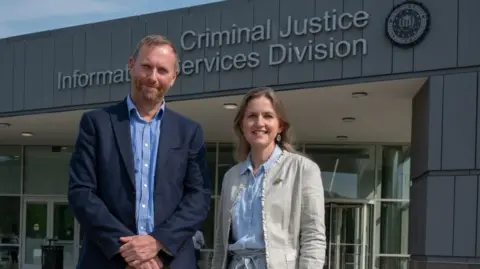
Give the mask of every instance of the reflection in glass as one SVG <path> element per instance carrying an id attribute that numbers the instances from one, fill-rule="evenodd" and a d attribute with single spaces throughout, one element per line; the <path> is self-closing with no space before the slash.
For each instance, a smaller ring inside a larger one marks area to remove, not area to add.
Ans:
<path id="1" fill-rule="evenodd" d="M 74 265 L 74 217 L 68 206 L 68 204 L 64 203 L 54 203 L 54 212 L 53 235 L 54 239 L 59 240 L 54 244 L 64 246 L 64 266 L 66 267 Z"/>
<path id="2" fill-rule="evenodd" d="M 410 153 L 409 148 L 402 146 L 383 146 L 382 177 L 381 197 L 385 199 L 409 199 L 410 183 Z"/>
<path id="3" fill-rule="evenodd" d="M 0 244 L 18 244 L 17 240 L 14 239 L 19 237 L 20 217 L 20 197 L 14 197 L 0 196 Z M 3 205 L 9 205 L 7 206 L 1 206 Z"/>
<path id="4" fill-rule="evenodd" d="M 205 221 L 204 222 L 202 230 L 205 242 L 205 244 L 204 248 L 211 248 L 213 249 L 214 236 L 215 218 L 215 198 L 212 198 L 211 201 L 210 209 L 208 213 L 208 215 Z"/>
<path id="5" fill-rule="evenodd" d="M 213 251 L 211 250 L 202 250 L 201 253 L 201 257 L 199 262 L 198 263 L 200 269 L 210 269 L 211 267 L 213 256 Z"/>
<path id="6" fill-rule="evenodd" d="M 84 231 L 81 225 L 79 224 L 78 226 L 80 231 L 79 234 L 79 253 L 80 251 L 82 246 L 84 235 Z"/>
<path id="7" fill-rule="evenodd" d="M 214 144 L 206 144 L 206 157 L 208 169 L 208 173 L 210 176 L 212 192 L 212 196 L 215 192 L 214 187 L 215 182 L 216 166 L 216 145 Z"/>
<path id="8" fill-rule="evenodd" d="M 409 267 L 409 258 L 407 257 L 379 257 L 377 258 L 378 268 L 381 269 L 408 269 Z"/>
<path id="9" fill-rule="evenodd" d="M 220 144 L 219 146 L 218 167 L 218 182 L 217 195 L 220 195 L 221 193 L 222 184 L 225 173 L 232 167 L 236 164 L 236 162 L 234 156 L 234 145 L 232 144 Z"/>
<path id="10" fill-rule="evenodd" d="M 69 208 L 67 204 L 62 204 L 56 203 L 54 206 L 54 229 L 53 233 L 56 240 L 63 241 L 72 241 L 74 237 L 74 231 L 73 233 L 74 225 L 74 217 Z"/>
<path id="11" fill-rule="evenodd" d="M 356 205 L 343 204 L 339 205 L 330 203 L 326 205 L 325 218 L 327 237 L 327 256 L 325 268 L 356 268 L 360 269 L 369 268 L 370 261 L 369 256 L 371 247 L 370 234 L 370 226 L 372 226 L 371 205 L 356 204 Z"/>
<path id="12" fill-rule="evenodd" d="M 21 192 L 21 156 L 21 146 L 1 146 L 0 149 L 0 194 L 20 194 Z"/>
<path id="13" fill-rule="evenodd" d="M 318 164 L 322 172 L 322 178 L 325 191 L 325 199 L 335 199 L 342 198 L 346 199 L 369 198 L 373 198 L 374 193 L 375 175 L 375 159 L 374 148 L 345 147 L 323 146 L 314 146 L 306 145 L 305 154 Z"/>
<path id="14" fill-rule="evenodd" d="M 381 202 L 381 215 L 380 220 L 381 224 L 380 235 L 381 233 L 380 253 L 387 254 L 408 254 L 408 239 L 409 203 L 405 202 Z"/>
<path id="15" fill-rule="evenodd" d="M 0 269 L 3 269 L 18 268 L 19 260 L 19 246 L 2 246 L 0 243 Z"/>
<path id="16" fill-rule="evenodd" d="M 24 188 L 26 194 L 38 194 L 61 195 L 66 195 L 68 187 L 68 175 L 69 163 L 71 156 L 71 149 L 67 147 L 47 146 L 27 146 L 25 149 L 25 169 Z"/>
<path id="17" fill-rule="evenodd" d="M 47 217 L 48 207 L 47 203 L 42 203 L 28 202 L 26 205 L 26 224 L 25 231 L 26 229 L 25 252 L 25 263 L 30 264 L 41 265 L 41 247 L 45 242 L 47 235 Z"/>
<path id="18" fill-rule="evenodd" d="M 0 269 L 7 268 L 17 268 L 19 261 L 19 245 L 20 241 L 19 238 L 20 208 L 21 206 L 20 201 L 20 197 L 0 197 Z M 8 206 L 1 206 L 6 205 Z"/>

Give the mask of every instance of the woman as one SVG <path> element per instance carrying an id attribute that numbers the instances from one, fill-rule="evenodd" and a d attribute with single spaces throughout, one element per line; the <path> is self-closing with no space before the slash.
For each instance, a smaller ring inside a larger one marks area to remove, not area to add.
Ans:
<path id="1" fill-rule="evenodd" d="M 237 157 L 240 163 L 231 168 L 224 176 L 215 240 L 213 263 L 212 269 L 289 269 L 293 268 L 306 269 L 323 269 L 325 258 L 324 194 L 320 170 L 315 163 L 295 152 L 291 144 L 290 125 L 282 104 L 271 88 L 259 88 L 251 91 L 244 97 L 234 121 L 234 129 L 238 140 L 237 149 Z"/>

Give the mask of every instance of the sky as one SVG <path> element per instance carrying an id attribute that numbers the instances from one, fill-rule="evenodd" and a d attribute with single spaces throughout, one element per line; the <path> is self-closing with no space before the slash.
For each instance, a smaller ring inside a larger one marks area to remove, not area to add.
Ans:
<path id="1" fill-rule="evenodd" d="M 5 0 L 0 0 L 0 38 L 4 38 L 8 37 L 55 29 L 102 21 L 174 9 L 221 1 L 219 0 L 111 0 Z"/>

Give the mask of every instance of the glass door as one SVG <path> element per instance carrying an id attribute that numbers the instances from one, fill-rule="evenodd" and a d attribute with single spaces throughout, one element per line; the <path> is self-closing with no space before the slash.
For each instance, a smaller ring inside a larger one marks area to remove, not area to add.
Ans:
<path id="1" fill-rule="evenodd" d="M 325 216 L 327 233 L 327 253 L 326 263 L 324 268 L 329 269 L 366 269 L 369 263 L 369 256 L 370 240 L 369 231 L 370 223 L 369 204 L 365 202 L 355 203 L 342 203 L 326 202 L 326 212 Z"/>
<path id="2" fill-rule="evenodd" d="M 45 241 L 48 236 L 48 201 L 25 200 L 23 209 L 24 211 L 24 224 L 23 226 L 25 238 L 23 246 L 22 264 L 23 264 L 22 268 L 27 269 L 40 269 L 42 264 L 42 256 L 41 247 L 45 242 Z"/>
<path id="3" fill-rule="evenodd" d="M 75 232 L 74 243 L 75 261 L 76 262 L 77 262 L 80 255 L 81 247 L 82 249 L 83 237 L 83 231 L 82 227 L 76 219 L 75 221 L 75 226 L 74 230 L 77 232 Z"/>
<path id="4" fill-rule="evenodd" d="M 375 147 L 371 146 L 337 145 L 307 145 L 305 148 L 305 154 L 318 164 L 321 170 L 322 179 L 325 192 L 325 200 L 340 200 L 373 199 L 375 187 Z"/>
<path id="5" fill-rule="evenodd" d="M 55 240 L 55 244 L 63 246 L 64 248 L 63 254 L 64 258 L 64 269 L 73 269 L 76 264 L 76 260 L 74 248 L 75 248 L 74 240 L 75 236 L 75 221 L 74 216 L 70 210 L 67 202 L 54 201 L 52 202 L 53 212 L 53 222 L 52 229 L 51 238 Z"/>
<path id="6" fill-rule="evenodd" d="M 66 200 L 53 198 L 47 199 L 43 198 L 25 198 L 23 205 L 23 209 L 24 223 L 23 228 L 24 240 L 22 264 L 24 269 L 42 269 L 42 246 L 47 245 L 51 239 L 53 244 L 64 246 L 63 259 L 64 257 L 63 268 L 68 269 L 73 269 L 76 263 L 75 239 L 76 239 L 75 233 L 74 216 L 70 211 Z"/>

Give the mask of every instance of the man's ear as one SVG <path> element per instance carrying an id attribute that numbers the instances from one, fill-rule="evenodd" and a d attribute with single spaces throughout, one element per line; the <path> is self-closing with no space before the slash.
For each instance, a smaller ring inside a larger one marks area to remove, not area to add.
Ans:
<path id="1" fill-rule="evenodd" d="M 174 87 L 173 86 L 176 80 L 179 73 L 180 72 L 175 72 L 175 75 L 174 73 L 173 77 L 170 87 Z"/>
<path id="2" fill-rule="evenodd" d="M 128 63 L 128 69 L 129 73 L 131 73 L 133 69 L 135 63 L 135 59 L 132 57 L 130 57 Z"/>

